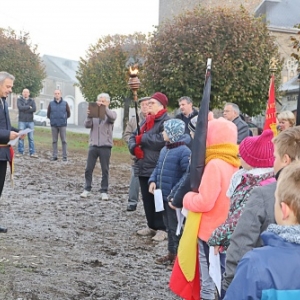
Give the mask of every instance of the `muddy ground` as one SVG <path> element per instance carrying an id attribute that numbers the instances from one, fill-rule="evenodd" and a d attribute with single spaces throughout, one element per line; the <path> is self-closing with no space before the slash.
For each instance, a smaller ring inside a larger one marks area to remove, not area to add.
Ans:
<path id="1" fill-rule="evenodd" d="M 127 212 L 126 208 L 130 170 L 130 159 L 128 154 L 112 155 L 111 163 L 109 201 L 99 200 L 100 165 L 97 165 L 94 175 L 94 184 L 91 197 L 82 200 L 79 195 L 83 190 L 86 153 L 69 153 L 69 162 L 49 162 L 50 150 L 41 150 L 37 152 L 39 159 L 30 158 L 26 155 L 15 160 L 15 178 L 14 188 L 11 187 L 8 174 L 0 204 L 0 224 L 8 228 L 8 234 L 0 234 L 0 299 L 36 300 L 45 299 L 101 299 L 138 300 L 178 299 L 168 289 L 170 273 L 165 267 L 154 264 L 154 259 L 166 253 L 166 242 L 157 243 L 152 241 L 150 237 L 137 237 L 136 230 L 145 226 L 145 219 L 141 201 L 136 212 Z"/>

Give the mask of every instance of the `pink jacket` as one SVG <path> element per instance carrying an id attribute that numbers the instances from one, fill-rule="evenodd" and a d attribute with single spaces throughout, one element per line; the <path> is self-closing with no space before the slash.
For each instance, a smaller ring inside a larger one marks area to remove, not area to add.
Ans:
<path id="1" fill-rule="evenodd" d="M 226 162 L 220 159 L 212 159 L 205 167 L 205 168 L 201 183 L 198 189 L 199 193 L 189 192 L 184 196 L 183 202 L 183 206 L 187 209 L 194 212 L 202 212 L 202 218 L 198 233 L 198 237 L 202 240 L 207 241 L 215 229 L 226 220 L 230 205 L 230 200 L 226 195 L 232 175 L 236 172 L 238 168 L 233 166 Z"/>

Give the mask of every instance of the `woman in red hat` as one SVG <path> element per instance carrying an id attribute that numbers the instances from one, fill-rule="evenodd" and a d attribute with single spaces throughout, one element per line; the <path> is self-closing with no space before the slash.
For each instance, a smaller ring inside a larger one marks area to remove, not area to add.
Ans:
<path id="1" fill-rule="evenodd" d="M 157 91 L 151 97 L 148 103 L 149 114 L 143 124 L 141 124 L 140 134 L 134 132 L 130 137 L 128 143 L 129 150 L 135 157 L 134 169 L 135 175 L 139 177 L 139 179 L 144 207 L 148 227 L 137 231 L 137 234 L 142 236 L 151 235 L 153 236 L 152 240 L 159 241 L 166 239 L 167 235 L 165 231 L 165 226 L 163 220 L 163 216 L 161 212 L 155 212 L 154 195 L 149 192 L 148 181 L 156 165 L 159 156 L 160 150 L 164 147 L 165 143 L 162 133 L 164 129 L 163 125 L 166 120 L 170 119 L 167 113 L 166 107 L 168 103 L 168 99 L 166 95 Z"/>

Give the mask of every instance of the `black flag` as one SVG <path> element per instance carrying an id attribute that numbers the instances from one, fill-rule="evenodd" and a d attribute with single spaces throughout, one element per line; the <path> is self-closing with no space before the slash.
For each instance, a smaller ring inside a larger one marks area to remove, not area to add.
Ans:
<path id="1" fill-rule="evenodd" d="M 190 180 L 191 190 L 194 192 L 198 192 L 198 188 L 200 184 L 204 169 L 205 165 L 206 143 L 207 132 L 208 120 L 209 106 L 211 90 L 211 59 L 208 59 L 205 80 L 205 84 L 201 104 L 198 115 L 194 138 L 192 145 L 192 150 L 190 172 Z"/>

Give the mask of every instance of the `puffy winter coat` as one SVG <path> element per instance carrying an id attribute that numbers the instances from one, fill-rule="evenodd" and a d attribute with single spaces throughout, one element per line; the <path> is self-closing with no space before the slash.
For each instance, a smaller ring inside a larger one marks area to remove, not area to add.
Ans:
<path id="1" fill-rule="evenodd" d="M 167 197 L 170 193 L 172 188 L 179 182 L 181 178 L 185 173 L 188 167 L 190 158 L 191 152 L 187 145 L 190 141 L 190 137 L 185 133 L 177 142 L 171 144 L 167 144 L 160 152 L 159 158 L 156 166 L 151 175 L 149 181 L 149 185 L 152 181 L 156 183 L 156 188 L 162 189 L 163 200 L 168 201 Z"/>

